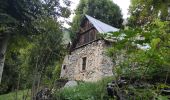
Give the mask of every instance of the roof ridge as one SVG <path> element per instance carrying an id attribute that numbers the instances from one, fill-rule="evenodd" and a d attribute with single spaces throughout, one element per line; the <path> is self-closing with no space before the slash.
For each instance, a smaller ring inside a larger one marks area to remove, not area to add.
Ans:
<path id="1" fill-rule="evenodd" d="M 104 32 L 101 27 L 97 24 L 95 20 L 94 23 L 96 23 L 96 25 Z M 91 16 L 86 15 L 89 17 L 91 17 Z M 94 17 L 92 17 L 92 18 L 93 18 Z M 96 18 L 96 20 L 97 20 L 97 19 Z M 99 20 L 98 19 L 98 21 L 99 21 Z"/>
<path id="2" fill-rule="evenodd" d="M 93 25 L 99 32 L 100 33 L 114 32 L 119 30 L 119 29 L 105 23 L 90 16 L 86 14 L 85 17 L 86 15 L 86 17 Z"/>

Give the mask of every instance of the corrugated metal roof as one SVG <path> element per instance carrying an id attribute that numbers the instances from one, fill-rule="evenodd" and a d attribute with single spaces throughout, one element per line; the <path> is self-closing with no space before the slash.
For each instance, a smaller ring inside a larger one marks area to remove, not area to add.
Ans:
<path id="1" fill-rule="evenodd" d="M 94 26 L 99 32 L 100 33 L 114 32 L 118 31 L 120 30 L 116 28 L 102 22 L 90 16 L 86 15 L 85 14 L 86 17 Z"/>

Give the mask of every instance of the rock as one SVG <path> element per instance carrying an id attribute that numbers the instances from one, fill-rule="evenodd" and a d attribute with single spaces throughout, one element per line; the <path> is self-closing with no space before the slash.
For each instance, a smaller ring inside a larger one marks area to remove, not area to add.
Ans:
<path id="1" fill-rule="evenodd" d="M 120 79 L 116 80 L 114 80 L 110 83 L 107 84 L 107 89 L 106 87 L 108 95 L 109 96 L 112 98 L 116 97 L 117 99 L 118 100 L 126 100 L 125 97 L 126 99 L 125 94 L 126 94 L 124 90 L 122 89 L 120 89 L 127 85 L 127 82 L 125 78 L 124 77 L 120 77 Z M 118 88 L 121 90 L 116 89 Z"/>
<path id="2" fill-rule="evenodd" d="M 108 96 L 113 97 L 114 97 L 113 87 L 109 84 L 107 86 L 107 90 Z"/>
<path id="3" fill-rule="evenodd" d="M 45 88 L 41 90 L 36 94 L 36 99 L 34 100 L 53 100 L 51 92 L 49 88 Z"/>
<path id="4" fill-rule="evenodd" d="M 127 82 L 124 78 L 120 78 L 117 83 L 120 88 L 123 86 L 124 86 L 128 83 Z"/>
<path id="5" fill-rule="evenodd" d="M 64 85 L 69 81 L 66 79 L 59 79 L 55 81 L 55 89 L 59 89 L 63 87 L 64 87 Z"/>
<path id="6" fill-rule="evenodd" d="M 64 87 L 73 87 L 78 85 L 76 81 L 68 81 L 65 85 Z"/>
<path id="7" fill-rule="evenodd" d="M 170 95 L 170 88 L 165 88 L 161 90 L 162 92 L 162 94 L 166 95 Z"/>

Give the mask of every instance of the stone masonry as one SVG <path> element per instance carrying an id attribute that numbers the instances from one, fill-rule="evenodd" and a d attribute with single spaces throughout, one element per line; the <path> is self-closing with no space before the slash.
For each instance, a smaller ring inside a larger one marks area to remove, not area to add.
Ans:
<path id="1" fill-rule="evenodd" d="M 91 81 L 95 81 L 99 80 L 104 77 L 107 76 L 112 76 L 113 74 L 112 70 L 113 64 L 111 60 L 105 53 L 107 46 L 104 40 L 98 40 L 89 44 L 74 50 L 75 51 L 72 51 L 70 55 L 66 55 L 64 59 L 61 71 L 61 73 L 60 77 L 63 78 L 67 78 L 70 80 L 76 80 Z M 84 71 L 83 69 L 83 58 L 86 57 L 86 66 Z"/>

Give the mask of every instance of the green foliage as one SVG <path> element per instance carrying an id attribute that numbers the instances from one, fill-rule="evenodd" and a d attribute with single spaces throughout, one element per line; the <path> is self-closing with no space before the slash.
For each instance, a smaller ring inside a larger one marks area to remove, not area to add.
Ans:
<path id="1" fill-rule="evenodd" d="M 133 93 L 133 95 L 132 95 L 127 99 L 130 100 L 134 100 L 132 99 L 139 100 L 156 100 L 154 99 L 159 100 L 168 100 L 168 96 L 162 95 L 160 94 L 160 90 L 157 90 L 155 87 L 157 86 L 152 85 L 148 87 L 149 86 L 146 86 L 142 88 L 133 87 L 133 85 L 129 85 L 126 89 L 126 92 L 131 93 Z"/>
<path id="2" fill-rule="evenodd" d="M 131 16 L 130 17 L 128 20 L 130 21 L 128 22 L 130 26 L 134 27 L 144 25 L 148 23 L 149 22 L 155 21 L 153 20 L 156 18 L 161 18 L 162 20 L 166 20 L 166 19 L 168 15 L 168 10 L 167 10 L 168 8 L 169 0 L 147 0 L 147 2 L 144 0 L 131 0 L 131 4 L 129 8 L 129 12 Z"/>
<path id="3" fill-rule="evenodd" d="M 92 83 L 88 82 L 87 83 L 81 82 L 80 82 L 78 86 L 69 88 L 60 89 L 60 91 L 56 91 L 55 96 L 57 100 L 102 100 L 107 97 L 106 86 L 108 82 L 112 81 L 113 78 L 109 77 L 111 78 L 106 78 L 100 81 Z"/>
<path id="4" fill-rule="evenodd" d="M 63 65 L 59 63 L 57 64 L 56 65 L 56 66 L 54 70 L 52 72 L 54 79 L 55 80 L 60 78 L 61 69 L 61 65 Z"/>
<path id="5" fill-rule="evenodd" d="M 132 96 L 127 100 L 134 100 L 132 99 L 139 100 L 150 100 L 155 99 L 155 95 L 156 97 L 155 93 L 156 94 L 154 90 L 150 88 L 145 88 L 143 89 L 131 87 L 128 87 L 128 92 L 133 93 L 134 93 L 133 96 Z"/>
<path id="6" fill-rule="evenodd" d="M 41 75 L 41 84 L 43 84 L 47 85 L 52 84 L 55 79 L 59 77 L 60 70 L 53 70 L 56 68 L 56 64 L 58 69 L 60 65 L 60 63 L 66 51 L 62 42 L 63 42 L 62 40 L 63 36 L 60 24 L 53 19 L 51 18 L 45 18 L 39 20 L 35 23 L 36 27 L 39 31 L 42 34 L 37 35 L 34 37 L 32 38 L 34 39 L 33 43 L 34 43 L 32 48 L 28 57 L 28 61 L 27 62 L 29 66 L 28 69 L 30 72 L 35 74 L 38 73 Z M 56 71 L 58 72 L 53 72 Z M 58 76 L 53 76 L 56 75 Z"/>
<path id="7" fill-rule="evenodd" d="M 108 77 L 110 78 L 104 78 L 103 80 L 91 83 L 87 82 L 79 82 L 79 85 L 74 87 L 67 88 L 63 88 L 55 92 L 54 96 L 56 100 L 116 100 L 116 96 L 114 99 L 108 96 L 106 88 L 108 82 L 109 83 L 113 81 L 111 80 L 115 79 L 112 77 Z M 123 87 L 115 89 L 117 90 L 118 95 L 123 97 L 127 99 L 125 100 L 150 100 L 154 99 L 165 100 L 163 99 L 167 100 L 168 97 L 167 96 L 161 95 L 159 94 L 160 90 L 157 90 L 157 87 L 159 87 L 159 84 L 158 86 L 150 85 L 151 84 L 143 83 L 146 84 L 144 87 L 139 87 L 132 84 L 130 85 L 124 85 Z M 163 84 L 160 85 L 163 86 Z M 115 86 L 114 88 L 116 88 Z M 166 86 L 167 88 L 167 85 Z"/>
<path id="8" fill-rule="evenodd" d="M 157 100 L 168 100 L 170 99 L 166 96 L 159 95 L 157 98 Z"/>
<path id="9" fill-rule="evenodd" d="M 108 54 L 112 57 L 114 62 L 117 62 L 114 70 L 118 70 L 118 74 L 124 75 L 132 78 L 141 79 L 147 79 L 153 81 L 166 81 L 170 79 L 169 74 L 170 69 L 169 68 L 170 63 L 169 58 L 170 54 L 168 45 L 170 45 L 169 39 L 170 35 L 167 32 L 168 27 L 167 22 L 160 22 L 162 21 L 156 19 L 155 21 L 150 24 L 146 25 L 143 29 L 135 29 L 125 30 L 120 32 L 119 35 L 115 36 L 115 32 L 111 37 L 115 37 L 117 41 L 114 45 L 113 47 L 108 50 Z M 148 47 L 149 48 L 143 48 L 142 50 L 142 46 L 145 46 L 147 43 Z"/>
<path id="10" fill-rule="evenodd" d="M 0 3 L 0 5 L 3 5 L 0 8 L 0 24 L 1 22 L 0 28 L 3 27 L 3 29 L 1 29 L 1 34 L 9 33 L 15 34 L 13 33 L 22 34 L 35 34 L 35 31 L 37 31 L 34 26 L 32 22 L 35 21 L 35 20 L 45 16 L 46 17 L 51 17 L 49 16 L 58 17 L 56 16 L 68 17 L 70 14 L 70 12 L 67 7 L 62 7 L 59 2 L 60 1 L 52 0 L 47 0 L 43 1 L 39 0 L 33 0 L 29 1 L 25 0 L 4 0 L 6 1 L 1 0 Z"/>
<path id="11" fill-rule="evenodd" d="M 27 78 L 26 73 L 28 73 L 28 69 L 27 71 L 25 67 L 20 65 L 24 64 L 23 65 L 25 64 L 25 54 L 27 54 L 31 44 L 29 44 L 28 40 L 24 37 L 16 35 L 14 36 L 16 37 L 10 40 L 11 44 L 8 47 L 8 49 L 6 55 L 6 60 L 5 64 L 4 71 L 2 79 L 3 80 L 1 84 L 0 93 L 1 95 L 1 93 L 5 93 L 16 89 L 18 82 L 18 80 L 22 80 L 20 82 L 20 88 L 25 88 L 26 84 L 24 83 L 28 83 L 26 81 L 28 77 Z M 19 49 L 22 48 L 24 49 Z M 20 77 L 21 76 L 23 77 Z"/>
<path id="12" fill-rule="evenodd" d="M 169 97 L 165 95 L 160 94 L 160 90 L 157 90 L 156 87 L 155 89 L 156 85 L 154 86 L 154 85 L 149 87 L 145 86 L 144 88 L 139 88 L 133 87 L 129 85 L 127 88 L 127 91 L 133 93 L 134 93 L 131 99 L 130 100 L 133 98 L 133 99 L 138 100 L 154 100 L 152 99 L 161 100 L 168 100 Z"/>
<path id="13" fill-rule="evenodd" d="M 41 78 L 42 84 L 48 85 L 50 84 L 51 85 L 55 79 L 59 78 L 60 70 L 60 63 L 64 55 L 66 50 L 65 50 L 62 39 L 63 36 L 60 24 L 55 20 L 52 18 L 43 18 L 45 19 L 40 19 L 35 21 L 34 25 L 40 34 L 30 36 L 29 38 L 24 36 L 16 35 L 10 41 L 11 43 L 8 48 L 7 52 L 5 65 L 2 82 L 0 90 L 0 93 L 4 93 L 9 92 L 16 89 L 19 81 L 19 89 L 23 89 L 31 87 L 34 74 L 38 73 L 42 74 Z M 56 66 L 57 64 L 57 68 L 56 70 Z"/>
<path id="14" fill-rule="evenodd" d="M 61 3 L 57 0 L 30 0 L 32 1 L 24 0 L 0 0 L 0 41 L 6 37 L 10 37 L 6 54 L 1 51 L 7 48 L 2 48 L 4 44 L 0 43 L 0 54 L 2 53 L 6 56 L 6 60 L 2 80 L 3 80 L 0 86 L 0 94 L 9 92 L 17 89 L 21 89 L 30 88 L 32 84 L 33 80 L 33 75 L 38 73 L 42 74 L 41 78 L 45 85 L 47 83 L 53 84 L 52 83 L 55 79 L 59 77 L 60 70 L 59 69 L 60 63 L 65 52 L 62 39 L 63 34 L 62 33 L 61 26 L 57 19 L 59 17 L 69 17 L 70 13 L 68 8 L 70 1 L 68 0 L 62 0 L 67 6 L 63 7 L 59 4 Z M 57 63 L 57 69 L 54 70 L 56 66 Z"/>

